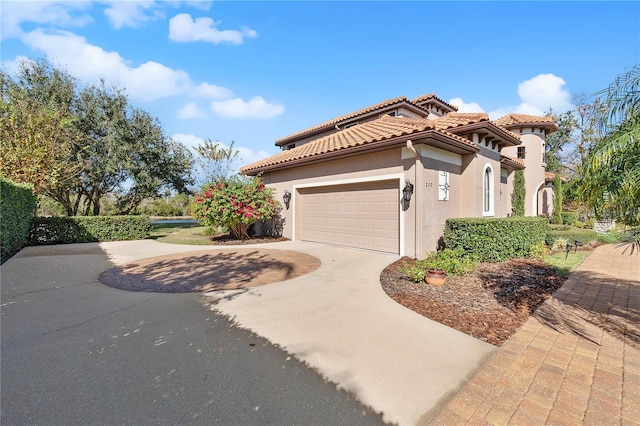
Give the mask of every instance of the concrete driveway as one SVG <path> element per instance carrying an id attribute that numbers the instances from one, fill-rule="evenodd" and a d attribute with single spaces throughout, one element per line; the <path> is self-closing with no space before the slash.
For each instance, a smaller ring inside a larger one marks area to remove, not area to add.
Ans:
<path id="1" fill-rule="evenodd" d="M 341 388 L 353 393 L 359 400 L 381 412 L 385 421 L 405 425 L 425 424 L 461 387 L 497 348 L 426 318 L 398 304 L 386 295 L 380 286 L 379 275 L 386 266 L 396 260 L 396 256 L 301 242 L 276 243 L 279 249 L 295 250 L 319 258 L 322 266 L 309 274 L 287 281 L 243 291 L 211 294 L 212 308 L 227 315 L 240 325 L 281 346 Z"/>
<path id="2" fill-rule="evenodd" d="M 425 423 L 435 414 L 497 348 L 423 317 L 397 304 L 384 293 L 379 284 L 379 273 L 390 263 L 396 260 L 397 256 L 298 242 L 285 242 L 253 247 L 264 249 L 290 250 L 314 256 L 321 261 L 320 267 L 311 273 L 286 281 L 241 290 L 217 292 L 198 297 L 205 306 L 227 316 L 240 326 L 265 338 L 317 371 L 321 376 L 354 395 L 362 403 L 382 413 L 384 421 L 407 425 Z M 82 251 L 90 245 L 58 246 L 60 250 L 73 254 L 75 268 L 82 266 L 95 282 L 97 275 L 113 266 L 148 258 L 203 250 L 203 246 L 172 245 L 145 240 L 141 241 L 103 243 L 94 247 L 103 256 L 101 261 Z M 128 299 L 133 294 L 140 298 L 173 297 L 195 297 L 190 295 L 135 293 L 105 287 L 115 298 Z M 22 267 L 33 275 L 45 266 L 24 261 Z M 91 299 L 90 304 L 81 309 L 99 312 L 103 310 L 99 300 Z M 157 312 L 158 319 L 176 312 Z M 5 289 L 6 263 L 3 267 L 3 294 Z M 3 361 L 5 336 L 3 323 Z M 128 303 L 126 309 L 138 309 Z M 44 250 L 39 247 L 26 250 Z M 5 382 L 3 362 L 3 387 Z M 201 349 L 207 349 L 204 341 Z"/>
<path id="3" fill-rule="evenodd" d="M 193 294 L 170 294 L 123 291 L 98 283 L 98 274 L 114 265 L 99 244 L 77 244 L 62 246 L 28 247 L 0 267 L 1 291 L 1 384 L 0 423 L 4 425 L 43 424 L 49 425 L 162 424 L 282 425 L 287 424 L 382 425 L 380 417 L 322 378 L 290 355 L 254 334 L 234 326 L 224 318 L 203 306 L 201 296 Z M 165 246 L 149 241 L 126 244 L 118 251 L 119 244 L 109 244 L 113 259 L 127 259 L 131 249 L 139 257 L 190 248 L 177 246 Z"/>

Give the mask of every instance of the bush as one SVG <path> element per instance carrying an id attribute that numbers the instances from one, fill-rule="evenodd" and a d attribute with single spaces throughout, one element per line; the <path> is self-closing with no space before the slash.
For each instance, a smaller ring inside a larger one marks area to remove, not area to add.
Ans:
<path id="1" fill-rule="evenodd" d="M 561 214 L 562 222 L 562 224 L 566 224 L 571 225 L 578 221 L 578 213 L 576 212 L 564 212 L 564 210 Z"/>
<path id="2" fill-rule="evenodd" d="M 419 282 L 424 281 L 427 273 L 427 267 L 426 262 L 423 258 L 422 260 L 416 260 L 415 263 L 406 263 L 401 266 L 400 271 L 404 274 L 408 276 L 411 280 L 415 282 Z"/>
<path id="3" fill-rule="evenodd" d="M 544 242 L 541 242 L 537 244 L 533 244 L 530 249 L 530 256 L 538 259 L 541 259 L 548 254 L 549 250 Z"/>
<path id="4" fill-rule="evenodd" d="M 112 241 L 144 239 L 149 237 L 151 229 L 151 223 L 148 216 L 80 216 L 76 217 L 39 217 L 32 220 L 29 236 L 30 245 L 40 245 L 66 243 L 78 243 Z"/>
<path id="5" fill-rule="evenodd" d="M 250 226 L 258 220 L 271 219 L 277 213 L 279 205 L 274 196 L 274 189 L 266 187 L 259 177 L 246 178 L 237 177 L 230 179 L 223 179 L 210 185 L 197 195 L 192 205 L 192 213 L 194 217 L 206 226 L 213 227 L 224 227 L 230 230 L 231 234 L 238 239 L 244 239 L 248 237 L 247 232 Z"/>
<path id="6" fill-rule="evenodd" d="M 514 217 L 510 218 L 469 218 L 447 219 L 444 234 L 445 247 L 452 249 L 461 249 L 466 253 L 475 257 L 480 261 L 496 262 L 518 257 L 525 257 L 530 255 L 531 246 L 544 241 L 548 226 L 548 219 L 535 217 Z"/>
<path id="7" fill-rule="evenodd" d="M 567 239 L 563 237 L 560 237 L 555 239 L 551 245 L 551 250 L 554 251 L 562 251 L 566 250 L 566 247 L 568 243 L 569 243 Z"/>
<path id="8" fill-rule="evenodd" d="M 545 237 L 545 242 L 549 245 L 553 245 L 554 241 L 560 238 L 566 239 L 567 243 L 573 244 L 575 241 L 579 241 L 583 246 L 590 242 L 598 239 L 598 234 L 594 230 L 584 229 L 568 226 L 564 227 L 554 228 L 548 231 Z"/>
<path id="9" fill-rule="evenodd" d="M 463 249 L 459 248 L 454 250 L 448 248 L 442 251 L 434 253 L 427 257 L 426 262 L 427 269 L 436 269 L 445 271 L 449 275 L 459 276 L 460 275 L 464 275 L 473 271 L 477 267 L 478 261 L 476 256 L 466 255 Z"/>
<path id="10" fill-rule="evenodd" d="M 0 262 L 3 262 L 28 244 L 29 230 L 29 226 L 30 222 L 33 217 L 36 205 L 36 199 L 33 194 L 32 187 L 28 185 L 15 183 L 0 177 Z"/>

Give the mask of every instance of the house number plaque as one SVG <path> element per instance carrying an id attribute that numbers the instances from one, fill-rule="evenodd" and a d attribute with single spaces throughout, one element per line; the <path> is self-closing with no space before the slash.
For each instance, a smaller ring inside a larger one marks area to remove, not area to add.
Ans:
<path id="1" fill-rule="evenodd" d="M 433 183 L 431 182 L 426 182 L 425 185 L 426 188 L 431 188 L 433 187 Z"/>

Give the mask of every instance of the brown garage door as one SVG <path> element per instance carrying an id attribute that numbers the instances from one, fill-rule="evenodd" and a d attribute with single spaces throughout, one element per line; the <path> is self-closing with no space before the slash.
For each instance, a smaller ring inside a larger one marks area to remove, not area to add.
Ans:
<path id="1" fill-rule="evenodd" d="M 333 244 L 399 254 L 399 190 L 397 181 L 378 182 L 299 189 L 299 239 L 309 241 Z"/>

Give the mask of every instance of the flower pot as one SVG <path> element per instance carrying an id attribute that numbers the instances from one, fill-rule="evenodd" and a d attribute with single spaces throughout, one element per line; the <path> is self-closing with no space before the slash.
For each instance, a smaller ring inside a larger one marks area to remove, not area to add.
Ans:
<path id="1" fill-rule="evenodd" d="M 445 283 L 446 279 L 446 275 L 445 271 L 441 270 L 433 269 L 429 269 L 425 278 L 425 281 L 429 284 L 433 286 L 437 286 L 437 287 L 441 286 Z"/>

